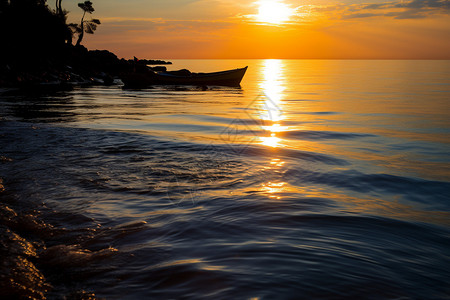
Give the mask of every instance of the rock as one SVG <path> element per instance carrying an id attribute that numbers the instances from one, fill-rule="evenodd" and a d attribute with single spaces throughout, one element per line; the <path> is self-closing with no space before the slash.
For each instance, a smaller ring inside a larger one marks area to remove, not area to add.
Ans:
<path id="1" fill-rule="evenodd" d="M 155 67 L 151 67 L 150 69 L 157 72 L 159 71 L 166 72 L 167 70 L 168 69 L 164 66 L 157 66 Z"/>

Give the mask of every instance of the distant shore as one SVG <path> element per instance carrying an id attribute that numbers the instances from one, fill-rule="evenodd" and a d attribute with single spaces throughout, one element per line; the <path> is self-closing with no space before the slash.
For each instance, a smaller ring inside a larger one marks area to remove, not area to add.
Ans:
<path id="1" fill-rule="evenodd" d="M 24 58 L 8 61 L 0 62 L 0 87 L 34 88 L 37 89 L 70 89 L 74 86 L 85 85 L 110 85 L 117 84 L 122 74 L 136 72 L 136 69 L 151 68 L 145 66 L 158 66 L 154 68 L 166 68 L 162 66 L 173 64 L 169 61 L 146 59 L 120 59 L 113 53 L 107 50 L 89 50 L 82 46 L 65 45 L 64 51 L 53 57 L 48 57 L 41 60 Z"/>

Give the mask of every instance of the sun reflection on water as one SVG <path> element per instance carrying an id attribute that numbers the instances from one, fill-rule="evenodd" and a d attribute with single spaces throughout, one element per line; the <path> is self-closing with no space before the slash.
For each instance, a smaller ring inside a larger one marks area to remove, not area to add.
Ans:
<path id="1" fill-rule="evenodd" d="M 260 137 L 261 141 L 261 145 L 262 143 L 263 145 L 275 148 L 278 147 L 281 140 L 280 138 L 276 137 L 274 133 L 272 133 L 270 137 Z"/>
<path id="2" fill-rule="evenodd" d="M 260 87 L 263 91 L 262 103 L 259 103 L 260 106 L 258 110 L 262 129 L 267 132 L 267 136 L 263 136 L 259 137 L 261 144 L 275 148 L 280 146 L 281 139 L 277 134 L 286 130 L 288 128 L 282 127 L 280 123 L 284 118 L 282 108 L 283 93 L 285 89 L 284 83 L 283 64 L 281 60 L 271 60 L 265 60 L 262 70 L 263 80 L 260 84 Z"/>
<path id="3" fill-rule="evenodd" d="M 278 176 L 274 176 L 270 181 L 266 182 L 261 185 L 261 191 L 266 194 L 270 198 L 281 200 L 281 193 L 285 192 L 287 188 L 287 182 L 285 182 Z M 275 173 L 279 173 L 280 169 L 284 167 L 285 161 L 278 158 L 272 158 L 268 166 L 264 167 L 265 170 L 269 170 Z"/>
<path id="4" fill-rule="evenodd" d="M 284 66 L 282 60 L 265 60 L 262 70 L 263 79 L 260 84 L 263 94 L 258 112 L 259 112 L 259 120 L 262 128 L 266 134 L 259 137 L 260 144 L 276 149 L 282 146 L 283 140 L 278 136 L 289 128 L 282 126 L 281 122 L 284 118 L 282 107 L 285 88 L 284 75 Z M 262 184 L 261 191 L 267 193 L 270 198 L 281 199 L 279 194 L 285 190 L 286 181 L 275 179 Z M 286 163 L 278 158 L 272 158 L 269 165 L 263 169 L 267 169 L 273 170 L 276 172 Z"/>
<path id="5" fill-rule="evenodd" d="M 283 191 L 286 184 L 285 182 L 269 182 L 262 185 L 262 191 L 268 193 L 270 198 L 274 198 L 278 200 L 282 198 L 281 197 L 277 195 L 275 195 Z"/>

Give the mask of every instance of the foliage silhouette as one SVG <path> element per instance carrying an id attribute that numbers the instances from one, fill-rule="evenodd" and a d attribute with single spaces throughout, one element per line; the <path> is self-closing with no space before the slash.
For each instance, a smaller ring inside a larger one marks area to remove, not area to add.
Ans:
<path id="1" fill-rule="evenodd" d="M 118 58 L 115 54 L 105 50 L 89 50 L 81 45 L 84 33 L 92 34 L 100 23 L 98 19 L 85 20 L 86 15 L 94 12 L 91 1 L 82 2 L 78 5 L 83 11 L 83 15 L 79 24 L 67 24 L 67 11 L 62 8 L 62 0 L 55 0 L 55 10 L 48 8 L 46 0 L 0 0 L 0 87 L 16 87 L 35 88 L 41 86 L 66 88 L 68 84 L 81 84 L 98 83 L 99 77 L 106 84 L 111 84 L 114 76 L 130 72 L 133 68 L 133 62 Z M 77 34 L 77 45 L 73 47 L 72 42 L 73 34 Z"/>
<path id="2" fill-rule="evenodd" d="M 60 16 L 65 14 L 61 4 L 62 0 L 56 0 L 55 7 L 55 13 Z"/>
<path id="3" fill-rule="evenodd" d="M 63 11 L 59 14 L 52 12 L 48 7 L 45 0 L 1 0 L 0 5 L 0 36 L 2 36 L 2 45 L 1 50 L 2 54 L 0 60 L 9 60 L 17 58 L 38 59 L 51 57 L 60 53 L 65 46 L 65 44 L 70 42 L 72 38 L 72 34 L 65 22 L 65 15 Z"/>
<path id="4" fill-rule="evenodd" d="M 72 23 L 68 25 L 71 29 L 73 33 L 78 34 L 78 38 L 76 44 L 76 46 L 80 46 L 84 36 L 84 33 L 93 34 L 94 32 L 97 28 L 97 26 L 101 24 L 100 20 L 96 19 L 86 20 L 84 19 L 86 14 L 87 13 L 92 14 L 95 10 L 92 5 L 92 1 L 86 1 L 77 5 L 83 10 L 83 16 L 82 16 L 80 24 L 76 24 Z"/>

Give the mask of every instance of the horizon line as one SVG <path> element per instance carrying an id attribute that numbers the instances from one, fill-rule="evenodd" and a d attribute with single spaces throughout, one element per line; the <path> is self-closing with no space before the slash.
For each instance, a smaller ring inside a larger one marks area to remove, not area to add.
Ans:
<path id="1" fill-rule="evenodd" d="M 168 59 L 177 60 L 450 60 L 450 57 L 446 58 L 172 58 L 168 57 L 164 58 L 158 57 L 156 58 L 142 58 L 140 59 L 159 60 L 170 60 Z"/>

